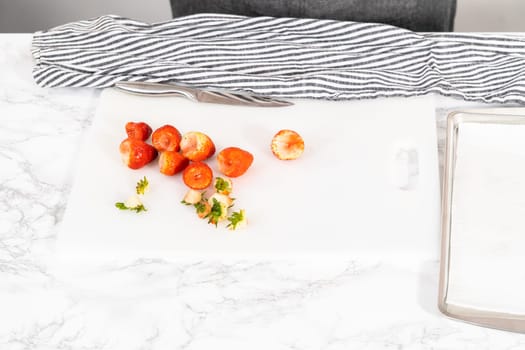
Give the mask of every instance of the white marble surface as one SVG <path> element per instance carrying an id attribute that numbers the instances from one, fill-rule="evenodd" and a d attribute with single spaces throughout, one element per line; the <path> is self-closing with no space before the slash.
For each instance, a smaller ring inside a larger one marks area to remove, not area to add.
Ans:
<path id="1" fill-rule="evenodd" d="M 30 35 L 0 35 L 0 350 L 47 349 L 222 349 L 525 349 L 525 335 L 481 328 L 445 318 L 437 310 L 438 261 L 362 261 L 349 258 L 344 261 L 169 261 L 144 259 L 95 268 L 67 266 L 53 267 L 53 245 L 67 201 L 80 142 L 92 119 L 97 102 L 98 92 L 93 90 L 41 89 L 33 84 L 31 77 Z M 459 101 L 443 100 L 443 107 L 437 114 L 442 148 L 444 119 L 447 108 L 472 105 Z"/>

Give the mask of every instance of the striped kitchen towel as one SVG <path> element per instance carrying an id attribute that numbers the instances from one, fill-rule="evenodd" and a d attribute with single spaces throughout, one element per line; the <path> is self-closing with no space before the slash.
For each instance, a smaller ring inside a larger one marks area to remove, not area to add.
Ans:
<path id="1" fill-rule="evenodd" d="M 525 36 L 496 34 L 419 33 L 383 24 L 292 18 L 248 17 L 219 14 L 197 14 L 160 23 L 150 24 L 116 16 L 103 16 L 95 19 L 71 23 L 33 34 L 32 52 L 36 62 L 33 73 L 36 83 L 43 87 L 109 87 L 120 81 L 174 82 L 199 87 L 239 90 L 287 98 L 314 98 L 336 100 L 346 100 L 390 96 L 408 96 L 437 93 L 473 101 L 525 104 Z"/>

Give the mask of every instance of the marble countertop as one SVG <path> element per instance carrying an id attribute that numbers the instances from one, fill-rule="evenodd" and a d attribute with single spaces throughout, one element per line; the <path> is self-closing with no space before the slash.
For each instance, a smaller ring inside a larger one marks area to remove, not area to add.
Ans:
<path id="1" fill-rule="evenodd" d="M 99 91 L 84 89 L 41 89 L 34 84 L 31 77 L 30 34 L 2 34 L 0 40 L 0 350 L 37 349 L 223 349 L 476 349 L 525 349 L 525 335 L 487 329 L 448 319 L 437 310 L 438 261 L 337 260 L 329 261 L 173 261 L 141 259 L 71 274 L 60 273 L 52 265 L 55 237 L 65 209 L 73 177 L 79 145 L 92 120 L 99 95 Z M 477 106 L 456 100 L 441 99 L 441 107 L 436 112 L 441 150 L 444 136 L 444 117 L 450 108 Z"/>

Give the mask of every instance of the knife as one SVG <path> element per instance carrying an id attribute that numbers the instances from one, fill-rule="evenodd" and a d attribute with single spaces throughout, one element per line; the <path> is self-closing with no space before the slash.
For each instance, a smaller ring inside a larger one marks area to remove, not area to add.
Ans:
<path id="1" fill-rule="evenodd" d="M 144 82 L 133 82 L 123 81 L 115 83 L 115 87 L 128 93 L 146 96 L 178 96 L 185 97 L 196 102 L 201 102 L 234 105 L 256 106 L 267 107 L 280 107 L 294 105 L 290 102 L 265 96 L 232 92 L 204 90 L 171 84 Z"/>

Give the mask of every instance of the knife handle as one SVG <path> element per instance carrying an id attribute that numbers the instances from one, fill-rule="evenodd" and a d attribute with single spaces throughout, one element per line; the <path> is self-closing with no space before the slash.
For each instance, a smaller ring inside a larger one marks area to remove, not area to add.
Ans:
<path id="1" fill-rule="evenodd" d="M 164 85 L 157 85 L 149 83 L 141 82 L 135 82 L 131 83 L 128 82 L 124 83 L 116 83 L 115 86 L 127 92 L 139 95 L 150 96 L 178 96 L 185 97 L 193 101 L 197 101 L 197 90 L 190 88 L 183 87 L 179 86 L 170 86 L 169 88 Z"/>
<path id="2" fill-rule="evenodd" d="M 196 91 L 193 90 L 188 88 L 180 87 L 174 87 L 169 90 L 161 91 L 158 92 L 158 96 L 179 96 L 187 98 L 195 102 L 197 102 L 197 98 Z"/>

